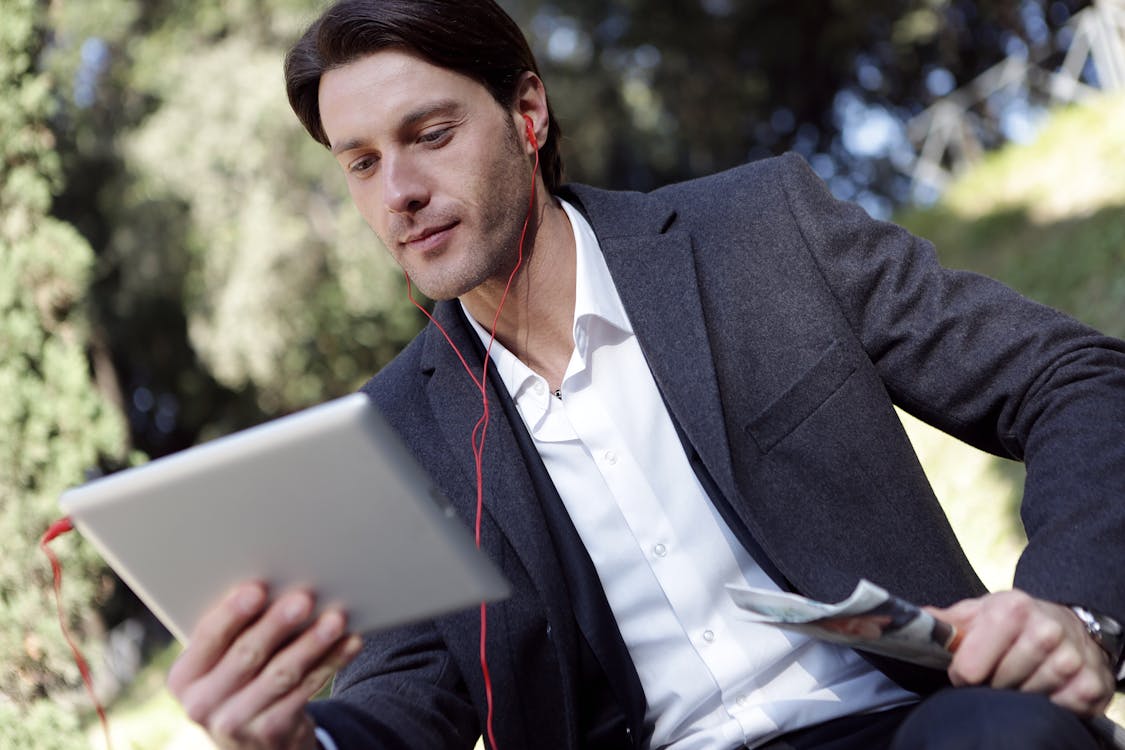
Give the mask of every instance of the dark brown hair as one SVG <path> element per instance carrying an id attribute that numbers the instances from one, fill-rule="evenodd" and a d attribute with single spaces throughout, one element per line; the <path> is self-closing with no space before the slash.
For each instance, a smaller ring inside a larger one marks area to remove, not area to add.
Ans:
<path id="1" fill-rule="evenodd" d="M 518 80 L 527 70 L 538 74 L 537 63 L 518 25 L 492 0 L 338 0 L 309 27 L 284 59 L 286 84 L 290 105 L 310 135 L 328 148 L 329 144 L 320 118 L 318 92 L 321 74 L 386 48 L 407 49 L 435 65 L 461 73 L 481 83 L 501 106 L 509 109 L 514 102 Z M 549 133 L 540 153 L 540 167 L 547 189 L 554 192 L 562 180 L 562 162 L 559 146 L 561 131 L 548 103 Z"/>

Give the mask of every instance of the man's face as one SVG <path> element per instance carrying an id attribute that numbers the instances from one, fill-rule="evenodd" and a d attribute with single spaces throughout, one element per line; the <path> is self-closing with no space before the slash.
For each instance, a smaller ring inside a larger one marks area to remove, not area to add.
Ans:
<path id="1" fill-rule="evenodd" d="M 448 299 L 462 295 L 489 280 L 505 281 L 513 266 L 530 195 L 530 162 L 513 123 L 518 114 L 504 110 L 481 84 L 465 76 L 431 64 L 410 53 L 398 50 L 384 50 L 323 74 L 319 89 L 320 116 L 334 156 L 345 172 L 350 193 L 363 217 L 422 291 L 433 299 Z"/>

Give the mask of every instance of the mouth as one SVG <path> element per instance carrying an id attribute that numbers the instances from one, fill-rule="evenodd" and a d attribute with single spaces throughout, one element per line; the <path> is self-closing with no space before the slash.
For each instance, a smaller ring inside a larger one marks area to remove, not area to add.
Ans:
<path id="1" fill-rule="evenodd" d="M 434 250 L 446 241 L 454 228 L 460 221 L 454 220 L 447 223 L 428 227 L 405 237 L 401 241 L 402 246 L 412 251 L 425 253 Z"/>

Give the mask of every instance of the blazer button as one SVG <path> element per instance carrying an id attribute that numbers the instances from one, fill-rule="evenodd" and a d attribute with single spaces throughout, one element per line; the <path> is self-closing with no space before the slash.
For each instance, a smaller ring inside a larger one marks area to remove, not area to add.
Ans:
<path id="1" fill-rule="evenodd" d="M 547 638 L 550 639 L 552 638 L 552 626 L 548 623 L 546 627 L 545 632 Z"/>

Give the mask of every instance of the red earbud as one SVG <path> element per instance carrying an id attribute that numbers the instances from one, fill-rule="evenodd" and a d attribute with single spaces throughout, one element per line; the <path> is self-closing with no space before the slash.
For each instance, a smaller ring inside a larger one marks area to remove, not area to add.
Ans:
<path id="1" fill-rule="evenodd" d="M 536 135 L 535 135 L 533 122 L 529 115 L 525 114 L 523 116 L 525 121 L 526 133 L 529 141 L 534 148 L 538 151 L 538 145 Z"/>

